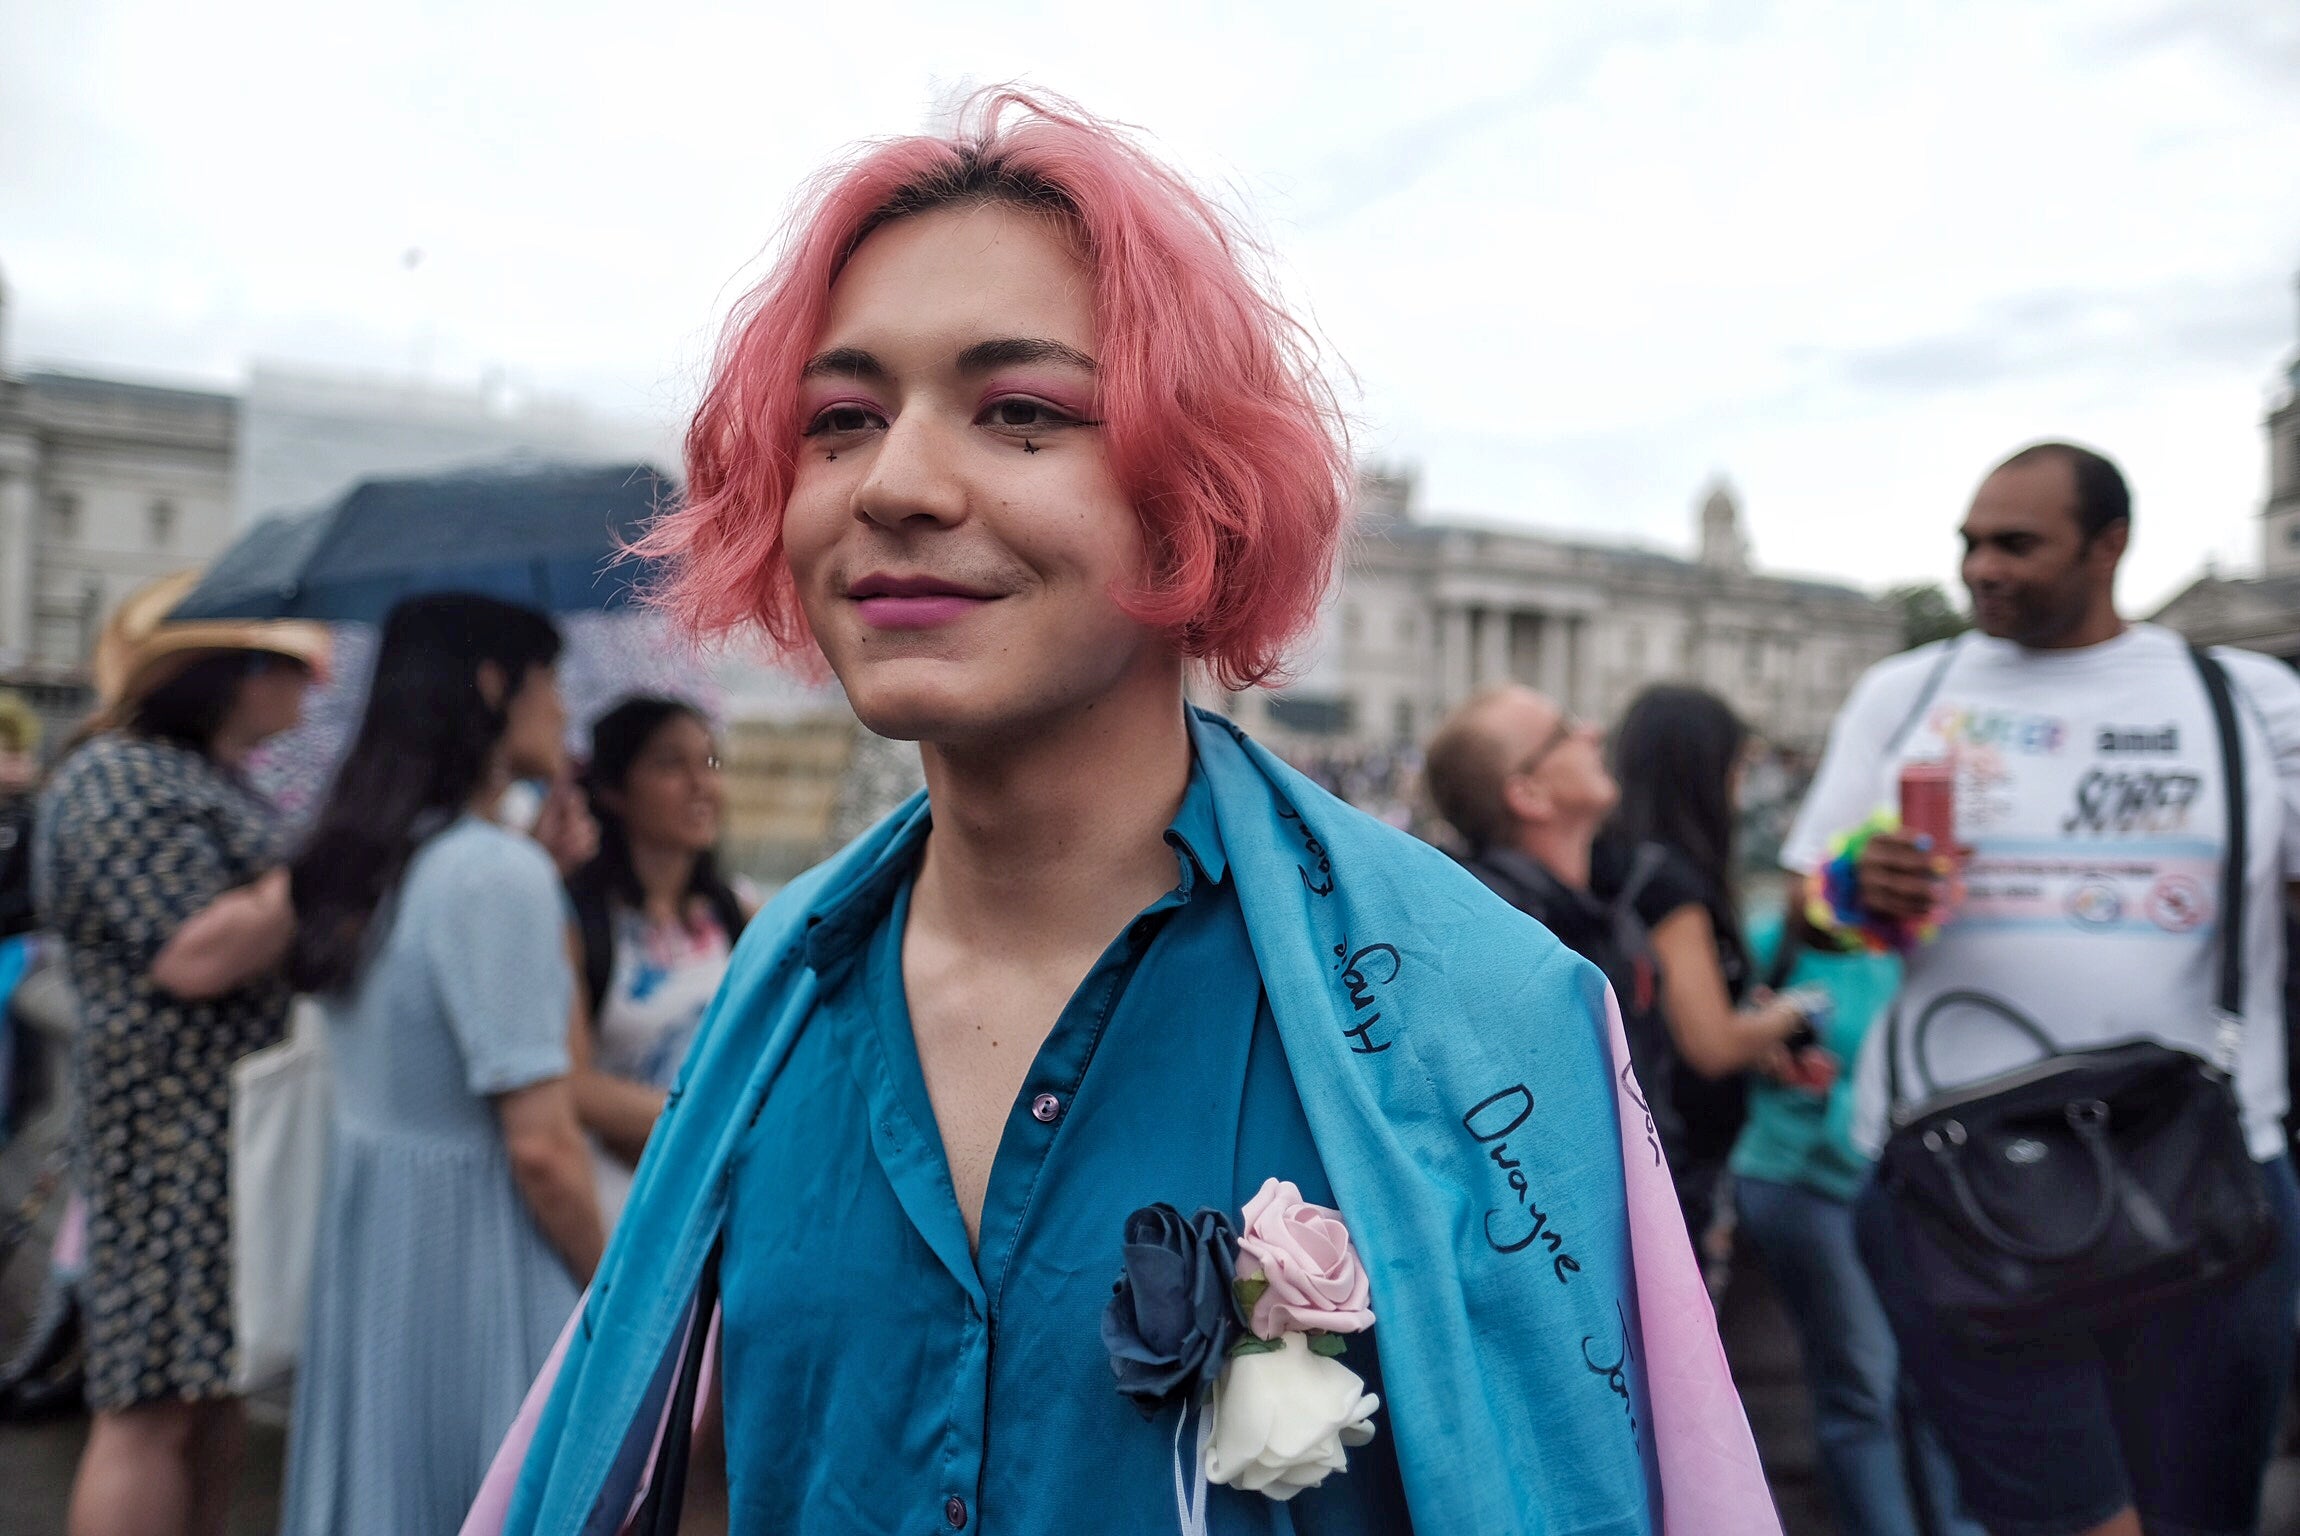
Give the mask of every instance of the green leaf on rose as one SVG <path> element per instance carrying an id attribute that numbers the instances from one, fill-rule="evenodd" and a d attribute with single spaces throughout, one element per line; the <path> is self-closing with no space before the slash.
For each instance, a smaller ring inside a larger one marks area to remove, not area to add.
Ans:
<path id="1" fill-rule="evenodd" d="M 1233 1289 L 1241 1317 L 1250 1317 L 1256 1304 L 1270 1286 L 1266 1274 L 1258 1273 L 1234 1280 Z"/>
<path id="2" fill-rule="evenodd" d="M 1244 1335 L 1231 1347 L 1229 1354 L 1232 1358 L 1280 1351 L 1283 1347 L 1282 1340 L 1265 1340 L 1249 1333 Z"/>
<path id="3" fill-rule="evenodd" d="M 1346 1354 L 1346 1343 L 1344 1337 L 1337 1333 L 1319 1331 L 1308 1334 L 1308 1347 L 1312 1353 L 1329 1358 L 1338 1358 Z"/>

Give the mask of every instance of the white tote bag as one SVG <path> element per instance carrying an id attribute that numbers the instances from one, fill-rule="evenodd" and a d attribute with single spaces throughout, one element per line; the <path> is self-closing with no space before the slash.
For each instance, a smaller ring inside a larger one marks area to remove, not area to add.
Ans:
<path id="1" fill-rule="evenodd" d="M 330 1098 L 324 1019 L 317 1002 L 301 997 L 294 1004 L 287 1039 L 241 1059 L 232 1069 L 231 1158 L 233 1326 L 237 1346 L 234 1389 L 244 1394 L 280 1383 L 292 1373 L 302 1342 L 324 1175 Z"/>

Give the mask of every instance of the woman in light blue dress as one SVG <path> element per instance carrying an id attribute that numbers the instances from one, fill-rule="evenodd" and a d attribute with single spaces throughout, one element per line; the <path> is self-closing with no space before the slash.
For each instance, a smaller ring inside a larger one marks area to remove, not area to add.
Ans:
<path id="1" fill-rule="evenodd" d="M 330 1156 L 289 1459 L 282 1529 L 290 1536 L 387 1536 L 455 1530 L 504 1431 L 596 1263 L 603 1243 L 588 1155 L 567 1083 L 571 994 L 558 875 L 542 847 L 487 816 L 510 781 L 558 774 L 565 719 L 553 669 L 559 637 L 543 615 L 484 598 L 447 595 L 407 600 L 387 618 L 366 718 L 292 878 L 298 928 L 290 967 L 297 985 L 326 998 L 334 1103 Z"/>

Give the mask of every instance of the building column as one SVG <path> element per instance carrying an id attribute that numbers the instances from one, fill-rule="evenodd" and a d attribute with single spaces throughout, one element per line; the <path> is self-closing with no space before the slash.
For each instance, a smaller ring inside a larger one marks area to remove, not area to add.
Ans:
<path id="1" fill-rule="evenodd" d="M 1439 655 L 1439 678 L 1443 708 L 1450 709 L 1472 691 L 1472 641 L 1470 613 L 1464 608 L 1448 607 L 1438 613 Z"/>
<path id="2" fill-rule="evenodd" d="M 36 568 L 34 556 L 38 531 L 34 447 L 23 439 L 0 440 L 0 664 L 19 664 L 30 657 L 34 633 Z"/>
<path id="3" fill-rule="evenodd" d="M 1570 649 L 1570 619 L 1561 613 L 1544 616 L 1541 633 L 1539 689 L 1562 708 L 1571 710 L 1572 671 Z"/>
<path id="4" fill-rule="evenodd" d="M 1506 609 L 1486 608 L 1480 615 L 1480 640 L 1477 685 L 1482 688 L 1496 686 L 1510 681 L 1510 614 Z"/>

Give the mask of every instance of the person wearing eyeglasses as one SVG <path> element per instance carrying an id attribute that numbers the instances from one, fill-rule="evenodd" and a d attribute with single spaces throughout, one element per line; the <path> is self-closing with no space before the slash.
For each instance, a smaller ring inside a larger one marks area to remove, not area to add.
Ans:
<path id="1" fill-rule="evenodd" d="M 1520 685 L 1503 685 L 1474 694 L 1448 716 L 1428 744 L 1424 770 L 1431 799 L 1465 844 L 1464 864 L 1480 881 L 1605 973 L 1619 1002 L 1632 1060 L 1659 1140 L 1674 1173 L 1686 1164 L 1686 1127 L 1673 1099 L 1679 1063 L 1708 1080 L 1762 1066 L 1785 1075 L 1811 1071 L 1812 1064 L 1790 1060 L 1781 1047 L 1807 1025 L 1802 1012 L 1789 1000 L 1767 999 L 1736 1009 L 1724 977 L 1703 882 L 1682 854 L 1658 842 L 1600 835 L 1621 800 L 1621 789 L 1605 761 L 1603 733 L 1544 695 Z"/>

